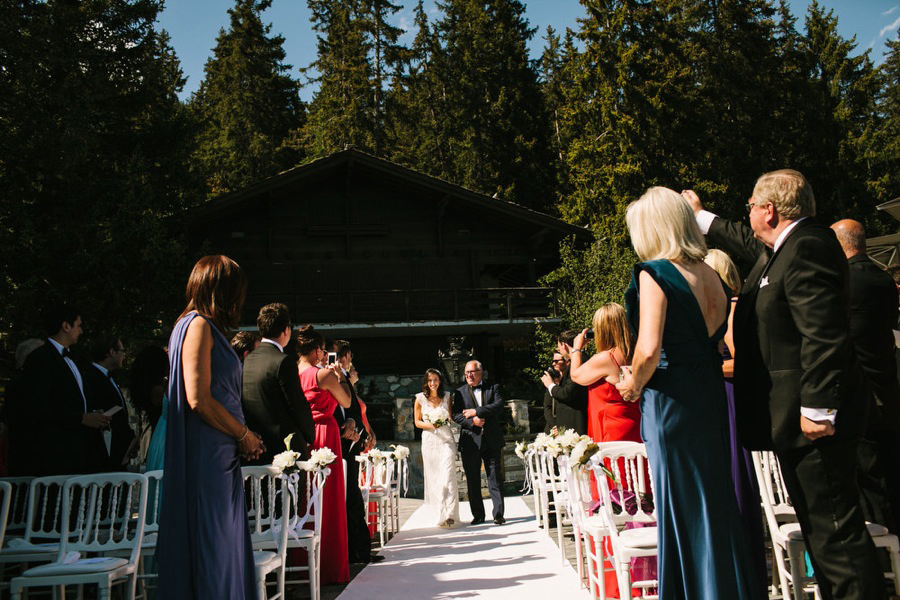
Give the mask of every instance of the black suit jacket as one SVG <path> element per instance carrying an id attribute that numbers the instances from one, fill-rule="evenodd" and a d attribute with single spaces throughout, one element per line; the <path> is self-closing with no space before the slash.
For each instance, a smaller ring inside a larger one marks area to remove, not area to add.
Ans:
<path id="1" fill-rule="evenodd" d="M 810 443 L 802 434 L 800 427 L 800 408 L 837 409 L 835 439 L 854 438 L 861 432 L 866 412 L 865 385 L 851 344 L 847 262 L 832 230 L 806 219 L 797 224 L 773 255 L 755 238 L 749 228 L 717 217 L 711 224 L 708 235 L 710 242 L 742 260 L 757 258 L 737 301 L 734 318 L 735 365 L 734 388 L 739 433 L 745 446 L 751 449 L 774 449 L 781 452 L 804 447 Z"/>
<path id="2" fill-rule="evenodd" d="M 365 446 L 368 435 L 363 423 L 361 407 L 359 401 L 354 385 L 349 385 L 351 403 L 348 408 L 343 408 L 339 405 L 335 408 L 334 416 L 340 429 L 342 430 L 344 423 L 351 418 L 355 420 L 355 429 L 359 432 L 360 436 L 359 440 L 354 443 L 347 439 L 341 438 L 342 450 L 342 455 L 349 465 L 355 465 L 355 456 L 359 455 Z"/>
<path id="3" fill-rule="evenodd" d="M 111 437 L 110 451 L 108 455 L 102 435 L 97 429 L 97 436 L 89 436 L 87 449 L 89 462 L 94 460 L 96 465 L 92 470 L 101 471 L 121 471 L 125 469 L 122 463 L 135 435 L 129 424 L 129 416 L 127 407 L 108 376 L 104 374 L 92 364 L 82 370 L 82 374 L 87 398 L 89 411 L 97 410 L 106 411 L 115 406 L 119 406 L 123 408 L 112 416 L 110 425 Z M 94 437 L 100 439 L 100 445 L 95 447 Z"/>
<path id="4" fill-rule="evenodd" d="M 302 391 L 296 363 L 271 343 L 263 342 L 245 358 L 243 365 L 242 404 L 248 427 L 262 436 L 267 451 L 251 464 L 270 464 L 274 455 L 284 451 L 284 438 L 294 432 L 291 442 L 292 450 L 300 453 L 303 460 L 309 457 L 308 445 L 314 441 L 315 429 L 310 407 Z"/>
<path id="5" fill-rule="evenodd" d="M 482 406 L 478 407 L 468 385 L 462 386 L 454 392 L 452 412 L 452 418 L 461 428 L 459 442 L 460 451 L 479 449 L 483 452 L 491 452 L 500 451 L 504 444 L 504 419 L 505 403 L 499 385 L 482 382 Z M 476 416 L 485 420 L 485 425 L 481 427 L 474 425 L 472 418 L 467 418 L 462 415 L 462 411 L 469 408 L 476 408 Z"/>
<path id="6" fill-rule="evenodd" d="M 898 319 L 898 293 L 892 277 L 883 270 L 863 253 L 849 259 L 850 318 L 850 332 L 860 365 L 868 380 L 872 394 L 870 405 L 869 429 L 874 430 L 900 431 L 900 389 L 894 356 L 895 346 L 893 331 Z"/>
<path id="7" fill-rule="evenodd" d="M 88 436 L 98 431 L 81 424 L 85 409 L 85 401 L 76 379 L 66 362 L 52 343 L 48 341 L 29 355 L 24 365 L 23 406 L 24 423 L 27 433 L 27 447 L 25 451 L 23 469 L 29 475 L 39 476 L 86 473 L 87 468 L 85 447 Z"/>
<path id="8" fill-rule="evenodd" d="M 563 374 L 558 385 L 554 386 L 550 393 L 555 404 L 556 414 L 555 424 L 561 429 L 573 429 L 580 434 L 587 434 L 587 412 L 588 392 L 587 388 L 572 381 L 568 368 Z"/>

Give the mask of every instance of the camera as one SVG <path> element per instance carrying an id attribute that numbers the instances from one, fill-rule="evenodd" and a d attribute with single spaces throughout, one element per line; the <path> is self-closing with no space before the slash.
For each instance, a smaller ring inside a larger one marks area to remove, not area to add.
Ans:
<path id="1" fill-rule="evenodd" d="M 595 336 L 594 331 L 592 328 L 588 328 L 588 329 L 585 334 L 585 339 L 588 340 L 593 340 Z"/>
<path id="2" fill-rule="evenodd" d="M 327 355 L 327 363 L 328 365 L 332 365 L 336 363 L 337 361 L 337 356 L 336 352 L 328 352 Z"/>
<path id="3" fill-rule="evenodd" d="M 556 370 L 556 369 L 552 364 L 551 366 L 547 368 L 545 372 L 553 379 L 557 379 L 561 377 L 561 376 L 560 372 Z"/>

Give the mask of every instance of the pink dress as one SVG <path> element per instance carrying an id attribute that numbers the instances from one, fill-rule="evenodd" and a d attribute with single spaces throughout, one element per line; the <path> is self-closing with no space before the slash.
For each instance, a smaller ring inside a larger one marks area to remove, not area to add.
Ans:
<path id="1" fill-rule="evenodd" d="M 320 563 L 321 567 L 321 584 L 342 583 L 350 581 L 349 563 L 348 536 L 340 430 L 333 414 L 337 407 L 337 401 L 330 392 L 318 387 L 317 377 L 318 367 L 308 367 L 299 374 L 302 389 L 310 404 L 315 427 L 315 438 L 312 448 L 317 449 L 328 446 L 338 457 L 330 466 L 331 470 L 323 490 L 323 502 Z"/>

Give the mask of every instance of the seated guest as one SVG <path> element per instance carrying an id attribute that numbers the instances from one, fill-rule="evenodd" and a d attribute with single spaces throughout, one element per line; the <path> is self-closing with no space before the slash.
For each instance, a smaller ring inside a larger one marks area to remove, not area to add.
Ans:
<path id="1" fill-rule="evenodd" d="M 135 440 L 135 435 L 129 424 L 129 412 L 123 395 L 113 376 L 113 372 L 122 368 L 125 355 L 125 348 L 120 338 L 113 335 L 99 335 L 91 345 L 92 365 L 83 370 L 86 392 L 90 410 L 106 412 L 118 407 L 117 412 L 112 413 L 109 428 L 110 439 L 106 443 L 102 437 L 96 436 L 100 443 L 99 452 L 95 452 L 96 466 L 94 472 L 122 471 L 136 446 L 131 443 Z"/>
<path id="2" fill-rule="evenodd" d="M 230 344 L 242 362 L 244 361 L 247 355 L 259 346 L 261 338 L 257 333 L 248 331 L 240 331 L 232 337 Z"/>
<path id="3" fill-rule="evenodd" d="M 581 434 L 587 433 L 587 417 L 588 391 L 586 387 L 572 380 L 569 370 L 570 350 L 578 331 L 574 330 L 568 330 L 559 334 L 557 341 L 557 351 L 563 358 L 565 362 L 560 365 L 561 378 L 556 384 L 549 373 L 544 373 L 541 379 L 551 397 L 556 418 L 556 424 L 560 430 L 572 429 Z"/>

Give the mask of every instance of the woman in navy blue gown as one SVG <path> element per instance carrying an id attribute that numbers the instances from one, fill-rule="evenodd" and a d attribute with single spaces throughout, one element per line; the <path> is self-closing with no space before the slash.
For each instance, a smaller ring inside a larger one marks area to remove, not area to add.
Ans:
<path id="1" fill-rule="evenodd" d="M 196 599 L 256 599 L 254 563 L 241 476 L 239 455 L 255 458 L 262 452 L 260 438 L 246 427 L 241 407 L 241 363 L 224 334 L 224 328 L 236 326 L 246 292 L 246 279 L 238 264 L 223 255 L 203 257 L 195 266 L 187 284 L 188 304 L 176 324 L 169 341 L 170 366 L 164 476 L 165 492 L 162 497 L 157 552 L 159 582 L 157 596 L 161 598 Z"/>
<path id="2" fill-rule="evenodd" d="M 626 217 L 634 249 L 642 262 L 635 266 L 632 283 L 626 295 L 629 318 L 638 335 L 632 364 L 633 374 L 616 385 L 625 400 L 641 400 L 642 432 L 650 462 L 658 517 L 659 552 L 659 597 L 663 599 L 708 600 L 766 598 L 766 593 L 755 575 L 753 559 L 741 524 L 730 471 L 726 401 L 719 346 L 726 329 L 729 298 L 718 275 L 702 261 L 708 249 L 688 203 L 674 191 L 660 187 L 652 188 L 629 206 Z"/>

